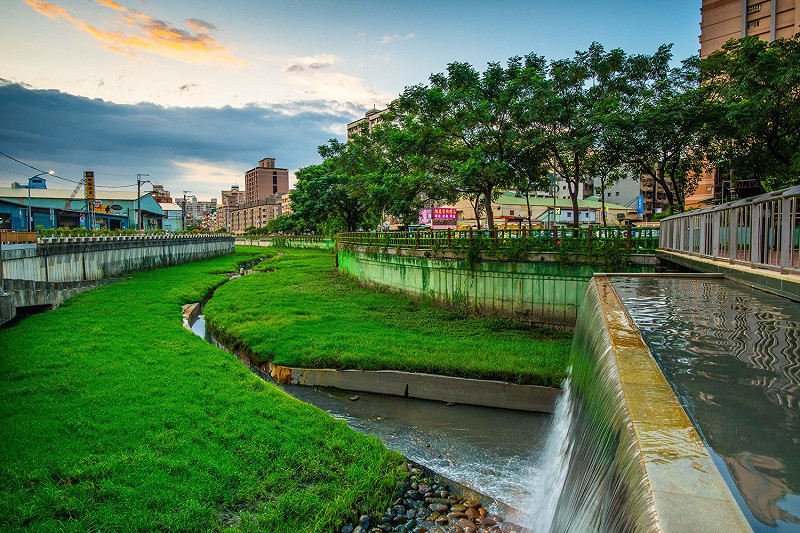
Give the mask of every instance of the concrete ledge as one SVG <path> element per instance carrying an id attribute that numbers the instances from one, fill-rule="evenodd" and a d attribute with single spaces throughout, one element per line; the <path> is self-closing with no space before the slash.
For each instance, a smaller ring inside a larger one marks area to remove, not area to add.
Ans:
<path id="1" fill-rule="evenodd" d="M 800 302 L 800 275 L 750 267 L 733 263 L 680 253 L 663 251 L 658 251 L 657 254 L 659 258 L 696 271 L 723 274 L 726 278 L 781 296 Z"/>
<path id="2" fill-rule="evenodd" d="M 16 308 L 13 295 L 5 293 L 0 295 L 0 326 L 16 317 Z"/>
<path id="3" fill-rule="evenodd" d="M 375 371 L 320 369 L 309 369 L 270 365 L 269 373 L 278 383 L 323 387 L 438 401 L 528 411 L 552 413 L 556 400 L 561 395 L 561 389 L 528 385 L 521 385 L 498 381 L 480 380 L 425 374 L 394 371 Z"/>
<path id="4" fill-rule="evenodd" d="M 715 465 L 698 433 L 657 364 L 606 275 L 596 275 L 593 281 L 596 285 L 616 362 L 628 412 L 635 432 L 640 455 L 643 462 L 655 509 L 659 531 L 668 532 L 706 532 L 710 531 L 743 532 L 752 531 L 740 508 Z"/>

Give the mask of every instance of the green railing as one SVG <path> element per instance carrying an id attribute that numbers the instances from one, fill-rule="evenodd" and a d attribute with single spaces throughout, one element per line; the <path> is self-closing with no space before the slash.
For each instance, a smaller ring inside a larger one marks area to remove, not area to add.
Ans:
<path id="1" fill-rule="evenodd" d="M 344 245 L 358 245 L 381 248 L 395 248 L 462 251 L 477 247 L 489 251 L 495 251 L 506 254 L 515 251 L 519 254 L 543 252 L 590 254 L 611 245 L 624 248 L 631 254 L 651 254 L 658 248 L 659 228 L 556 228 L 547 230 L 508 230 L 504 229 L 486 230 L 429 230 L 405 232 L 400 231 L 378 232 L 347 232 L 338 234 L 336 238 L 338 243 Z"/>

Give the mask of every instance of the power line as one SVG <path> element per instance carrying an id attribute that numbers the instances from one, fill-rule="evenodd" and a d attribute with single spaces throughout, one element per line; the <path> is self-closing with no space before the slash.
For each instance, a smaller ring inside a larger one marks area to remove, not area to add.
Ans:
<path id="1" fill-rule="evenodd" d="M 28 164 L 7 154 L 0 152 L 0 156 L 1 155 L 10 159 L 29 168 L 38 172 L 43 173 L 48 172 Z M 96 186 L 99 188 L 119 188 L 132 187 L 137 186 L 137 184 L 133 184 Z M 72 183 L 79 184 L 82 182 L 62 177 L 58 175 L 52 174 L 50 176 L 54 178 L 63 180 Z"/>
<path id="2" fill-rule="evenodd" d="M 2 139 L 30 152 L 53 161 L 58 163 L 72 167 L 83 171 L 83 168 L 73 164 L 61 161 L 45 154 L 36 151 L 22 145 L 4 136 L 0 135 L 0 139 Z M 127 175 L 123 175 L 115 174 L 103 173 L 106 175 L 114 177 L 127 177 Z M 125 185 L 127 186 L 131 186 L 133 185 Z"/>

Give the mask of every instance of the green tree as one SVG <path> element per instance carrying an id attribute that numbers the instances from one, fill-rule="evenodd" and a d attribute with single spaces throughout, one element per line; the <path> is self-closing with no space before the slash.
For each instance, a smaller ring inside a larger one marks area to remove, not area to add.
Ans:
<path id="1" fill-rule="evenodd" d="M 498 63 L 490 63 L 482 74 L 466 63 L 455 62 L 448 65 L 447 72 L 430 76 L 428 85 L 409 86 L 392 106 L 393 116 L 399 127 L 415 137 L 414 143 L 425 147 L 424 153 L 414 162 L 417 169 L 435 183 L 477 202 L 482 197 L 489 229 L 494 227 L 491 205 L 492 199 L 500 189 L 513 187 L 514 181 L 511 160 L 519 133 L 511 120 L 512 108 L 518 99 L 520 87 L 516 82 L 517 74 L 523 64 L 521 58 L 511 58 L 505 68 Z"/>
<path id="2" fill-rule="evenodd" d="M 800 40 L 796 37 L 792 39 L 779 39 L 770 43 L 755 37 L 732 40 L 701 62 L 702 87 L 708 108 L 709 130 L 704 143 L 705 153 L 712 164 L 731 169 L 734 181 L 755 179 L 764 190 L 774 190 L 800 184 Z"/>
<path id="3" fill-rule="evenodd" d="M 697 184 L 700 161 L 698 157 L 699 136 L 704 120 L 702 95 L 698 88 L 698 58 L 689 58 L 679 67 L 671 67 L 671 46 L 663 44 L 655 54 L 631 56 L 626 59 L 623 74 L 626 87 L 619 90 L 620 99 L 616 112 L 604 114 L 605 140 L 610 148 L 617 152 L 627 167 L 634 175 L 651 177 L 665 192 L 671 212 L 674 206 L 683 206 L 686 196 L 693 192 Z"/>

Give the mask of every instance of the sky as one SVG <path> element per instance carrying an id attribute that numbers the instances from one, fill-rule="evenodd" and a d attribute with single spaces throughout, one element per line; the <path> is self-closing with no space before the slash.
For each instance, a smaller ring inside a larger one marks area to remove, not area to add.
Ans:
<path id="1" fill-rule="evenodd" d="M 266 156 L 275 158 L 277 166 L 291 171 L 321 162 L 316 148 L 331 138 L 346 139 L 346 124 L 362 117 L 368 109 L 384 107 L 408 86 L 427 82 L 429 75 L 445 71 L 449 62 L 464 61 L 483 71 L 486 64 L 533 52 L 551 60 L 570 57 L 597 41 L 607 49 L 620 48 L 629 53 L 654 53 L 660 44 L 672 44 L 675 63 L 697 53 L 701 0 L 563 0 L 559 1 L 399 0 L 225 0 L 0 0 L 0 187 L 43 171 L 54 170 L 48 188 L 72 189 L 88 169 L 95 172 L 96 186 L 135 190 L 137 175 L 163 185 L 176 197 L 187 191 L 206 201 L 236 183 L 244 188 L 244 174 Z"/>

